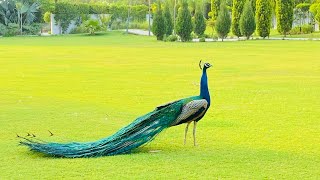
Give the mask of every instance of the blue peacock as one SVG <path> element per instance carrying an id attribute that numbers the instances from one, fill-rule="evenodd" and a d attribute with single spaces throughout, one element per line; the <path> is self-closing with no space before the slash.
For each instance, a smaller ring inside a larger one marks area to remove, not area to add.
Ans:
<path id="1" fill-rule="evenodd" d="M 110 136 L 97 141 L 81 143 L 79 142 L 64 143 L 48 142 L 22 137 L 24 139 L 19 143 L 26 146 L 33 151 L 39 152 L 50 156 L 59 157 L 73 158 L 90 157 L 109 156 L 121 154 L 126 154 L 131 152 L 138 147 L 151 141 L 163 130 L 170 127 L 186 123 L 184 142 L 185 145 L 186 141 L 186 137 L 190 123 L 194 122 L 193 134 L 194 144 L 196 146 L 196 130 L 197 122 L 204 117 L 211 104 L 210 96 L 208 88 L 207 71 L 212 65 L 208 63 L 202 64 L 200 60 L 199 65 L 202 70 L 200 89 L 200 95 L 186 98 L 171 102 L 157 107 L 152 111 L 140 117 L 114 134 Z"/>

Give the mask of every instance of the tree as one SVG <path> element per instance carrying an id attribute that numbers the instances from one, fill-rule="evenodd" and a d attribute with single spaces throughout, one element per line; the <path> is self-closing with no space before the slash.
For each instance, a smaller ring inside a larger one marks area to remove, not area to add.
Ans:
<path id="1" fill-rule="evenodd" d="M 319 23 L 320 23 L 320 0 L 318 0 L 318 1 L 311 5 L 309 9 L 309 10 L 313 15 L 315 20 Z"/>
<path id="2" fill-rule="evenodd" d="M 162 14 L 161 5 L 159 1 L 158 5 L 153 22 L 152 26 L 152 30 L 153 34 L 157 37 L 157 40 L 163 40 L 163 39 L 165 32 L 166 28 L 165 30 L 165 22 Z"/>
<path id="3" fill-rule="evenodd" d="M 193 28 L 190 11 L 188 9 L 188 3 L 185 1 L 184 1 L 179 9 L 178 14 L 176 27 L 176 31 L 177 33 L 180 37 L 182 42 L 189 41 L 193 38 L 191 38 L 191 33 L 193 29 Z"/>
<path id="4" fill-rule="evenodd" d="M 253 33 L 254 33 L 256 26 L 254 15 L 252 7 L 250 0 L 247 0 L 244 6 L 242 14 L 240 20 L 240 28 L 241 34 L 243 34 L 248 40 Z"/>
<path id="5" fill-rule="evenodd" d="M 203 35 L 206 28 L 205 17 L 204 19 L 203 13 L 199 5 L 196 10 L 194 18 L 195 18 L 195 22 L 194 31 L 198 36 L 202 36 Z"/>
<path id="6" fill-rule="evenodd" d="M 287 34 L 290 30 L 291 30 L 293 21 L 293 14 L 294 4 L 293 0 L 276 0 L 276 12 L 277 24 L 277 28 L 278 32 L 284 35 L 285 38 Z"/>
<path id="7" fill-rule="evenodd" d="M 211 18 L 214 20 L 218 19 L 217 18 L 220 6 L 220 0 L 211 0 Z"/>
<path id="8" fill-rule="evenodd" d="M 239 37 L 242 36 L 240 29 L 240 25 L 239 27 L 241 15 L 243 10 L 243 5 L 244 7 L 245 0 L 233 0 L 232 15 L 232 33 L 237 36 Z"/>
<path id="9" fill-rule="evenodd" d="M 231 20 L 230 15 L 226 6 L 224 2 L 222 4 L 221 2 L 220 10 L 218 14 L 217 21 L 216 19 L 216 24 L 215 28 L 218 35 L 222 40 L 227 37 L 228 33 L 230 32 Z"/>
<path id="10" fill-rule="evenodd" d="M 257 0 L 256 5 L 256 12 L 255 16 L 257 25 L 257 31 L 259 35 L 260 36 L 264 38 L 267 37 L 269 37 L 270 33 L 272 16 L 272 9 L 271 0 Z"/>
<path id="11" fill-rule="evenodd" d="M 164 18 L 165 30 L 165 34 L 167 35 L 171 35 L 173 30 L 173 22 L 171 17 L 170 8 L 169 10 L 169 5 L 170 4 L 166 3 L 164 9 Z"/>

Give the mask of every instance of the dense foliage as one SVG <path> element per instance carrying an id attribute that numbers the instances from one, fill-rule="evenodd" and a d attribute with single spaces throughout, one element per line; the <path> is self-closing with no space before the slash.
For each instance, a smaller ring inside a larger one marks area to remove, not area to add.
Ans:
<path id="1" fill-rule="evenodd" d="M 54 17 L 58 24 L 60 24 L 61 28 L 62 28 L 62 32 L 64 32 L 68 29 L 69 25 L 73 19 L 74 20 L 77 17 L 80 12 L 77 10 L 79 10 L 78 7 L 80 6 L 76 6 L 73 4 L 67 3 L 63 3 L 63 2 L 61 3 L 57 3 L 55 7 L 55 15 Z"/>
<path id="2" fill-rule="evenodd" d="M 50 23 L 51 19 L 51 12 L 46 12 L 43 16 L 43 18 L 44 22 L 49 23 Z"/>
<path id="3" fill-rule="evenodd" d="M 26 1 L 28 0 L 22 1 L 7 0 L 5 1 L 0 1 L 0 24 L 2 24 L 1 32 L 0 33 L 5 36 L 10 36 L 18 34 L 20 31 L 20 34 L 28 34 L 31 32 L 35 32 L 33 31 L 29 31 L 31 25 L 40 21 L 40 19 L 38 19 L 40 4 L 38 2 Z M 15 31 L 18 26 L 19 31 Z M 32 28 L 33 30 L 36 28 Z"/>
<path id="4" fill-rule="evenodd" d="M 206 26 L 205 19 L 203 15 L 203 13 L 200 7 L 198 6 L 195 13 L 194 18 L 194 31 L 198 36 L 202 36 L 203 35 L 205 30 L 206 30 Z"/>
<path id="5" fill-rule="evenodd" d="M 256 26 L 255 19 L 251 3 L 249 0 L 247 0 L 244 6 L 242 16 L 241 14 L 240 23 L 240 28 L 241 34 L 243 34 L 248 40 L 250 36 L 254 33 Z"/>
<path id="6" fill-rule="evenodd" d="M 211 18 L 214 20 L 218 19 L 217 18 L 220 7 L 220 0 L 211 0 Z"/>
<path id="7" fill-rule="evenodd" d="M 216 22 L 215 28 L 218 35 L 222 40 L 227 37 L 228 33 L 230 32 L 231 20 L 227 7 L 224 2 L 222 4 L 221 2 L 220 9 Z"/>
<path id="8" fill-rule="evenodd" d="M 169 7 L 169 5 L 167 2 L 164 7 L 164 12 L 163 14 L 164 18 L 165 30 L 165 34 L 167 35 L 171 35 L 173 30 L 173 23 Z"/>
<path id="9" fill-rule="evenodd" d="M 310 9 L 310 11 L 313 15 L 315 20 L 319 23 L 320 23 L 320 0 L 318 0 L 313 4 L 311 5 L 309 11 Z"/>
<path id="10" fill-rule="evenodd" d="M 188 3 L 184 1 L 179 9 L 178 14 L 176 28 L 176 32 L 180 37 L 182 42 L 189 41 L 192 39 L 191 34 L 193 28 L 190 11 L 189 11 L 188 7 Z"/>
<path id="11" fill-rule="evenodd" d="M 256 20 L 257 30 L 258 35 L 264 38 L 267 37 L 269 37 L 270 34 L 272 13 L 271 0 L 257 0 L 256 3 L 256 12 L 255 16 Z"/>
<path id="12" fill-rule="evenodd" d="M 232 33 L 237 36 L 239 37 L 242 36 L 240 29 L 240 20 L 243 9 L 243 5 L 244 7 L 245 0 L 233 0 L 232 15 Z"/>
<path id="13" fill-rule="evenodd" d="M 158 7 L 154 16 L 154 18 L 152 26 L 152 30 L 153 34 L 157 37 L 157 40 L 163 40 L 163 38 L 166 32 L 165 33 L 166 29 L 164 18 L 162 12 L 161 6 L 159 2 Z"/>
<path id="14" fill-rule="evenodd" d="M 293 15 L 294 5 L 294 1 L 292 0 L 276 0 L 276 12 L 277 24 L 277 28 L 278 32 L 286 36 L 289 31 L 291 30 L 293 21 Z"/>

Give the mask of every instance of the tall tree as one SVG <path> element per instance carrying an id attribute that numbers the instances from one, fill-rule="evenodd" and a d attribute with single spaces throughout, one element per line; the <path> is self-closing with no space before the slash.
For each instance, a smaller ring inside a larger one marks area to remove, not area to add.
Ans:
<path id="1" fill-rule="evenodd" d="M 243 10 L 243 5 L 244 7 L 245 0 L 233 0 L 232 15 L 232 33 L 237 36 L 239 37 L 242 36 L 240 29 L 240 25 L 239 27 L 241 15 Z"/>
<path id="2" fill-rule="evenodd" d="M 216 20 L 217 18 L 220 7 L 220 0 L 211 0 L 211 15 L 213 20 Z"/>
<path id="3" fill-rule="evenodd" d="M 272 9 L 271 0 L 257 0 L 256 5 L 256 14 L 255 14 L 257 26 L 257 31 L 259 35 L 260 36 L 264 38 L 267 37 L 269 37 L 270 33 L 272 16 Z"/>
<path id="4" fill-rule="evenodd" d="M 193 38 L 191 38 L 191 33 L 193 29 L 193 28 L 190 11 L 189 11 L 188 7 L 188 3 L 184 0 L 182 3 L 181 7 L 179 8 L 177 20 L 176 29 L 177 34 L 180 36 L 182 42 L 189 41 Z"/>
<path id="5" fill-rule="evenodd" d="M 162 13 L 160 1 L 159 0 L 158 6 L 156 10 L 155 16 L 153 22 L 152 26 L 152 30 L 153 34 L 157 37 L 157 40 L 163 40 L 163 39 L 165 32 L 165 24 L 164 19 Z"/>
<path id="6" fill-rule="evenodd" d="M 170 8 L 169 10 L 169 5 L 167 2 L 164 7 L 164 16 L 165 30 L 165 34 L 167 35 L 171 35 L 173 30 L 173 22 L 171 17 Z"/>
<path id="7" fill-rule="evenodd" d="M 291 30 L 293 21 L 293 15 L 294 5 L 294 1 L 292 0 L 276 0 L 276 12 L 277 24 L 277 28 L 278 32 L 284 35 L 285 38 L 287 34 L 287 33 Z"/>
<path id="8" fill-rule="evenodd" d="M 240 28 L 241 34 L 243 34 L 248 40 L 253 33 L 254 33 L 256 26 L 255 19 L 252 7 L 251 2 L 250 0 L 247 0 L 244 6 L 242 16 L 241 14 L 240 23 Z"/>
<path id="9" fill-rule="evenodd" d="M 203 35 L 206 28 L 205 18 L 204 18 L 202 10 L 200 6 L 198 5 L 196 9 L 195 16 L 194 15 L 195 20 L 195 24 L 194 31 L 198 36 L 202 36 Z"/>
<path id="10" fill-rule="evenodd" d="M 227 36 L 230 31 L 231 24 L 231 20 L 230 15 L 228 11 L 227 6 L 226 7 L 225 2 L 222 2 L 220 6 L 220 10 L 218 14 L 217 21 L 216 19 L 216 24 L 215 28 L 218 35 L 222 40 L 223 41 Z"/>

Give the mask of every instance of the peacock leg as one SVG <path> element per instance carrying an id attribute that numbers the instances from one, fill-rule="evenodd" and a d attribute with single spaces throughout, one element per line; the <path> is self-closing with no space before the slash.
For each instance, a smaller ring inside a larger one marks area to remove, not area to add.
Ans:
<path id="1" fill-rule="evenodd" d="M 193 135 L 194 141 L 194 146 L 197 146 L 196 141 L 196 129 L 197 121 L 194 121 Z"/>
<path id="2" fill-rule="evenodd" d="M 188 128 L 191 122 L 188 122 L 186 127 L 185 130 L 184 144 L 185 146 L 186 142 L 187 134 Z"/>

